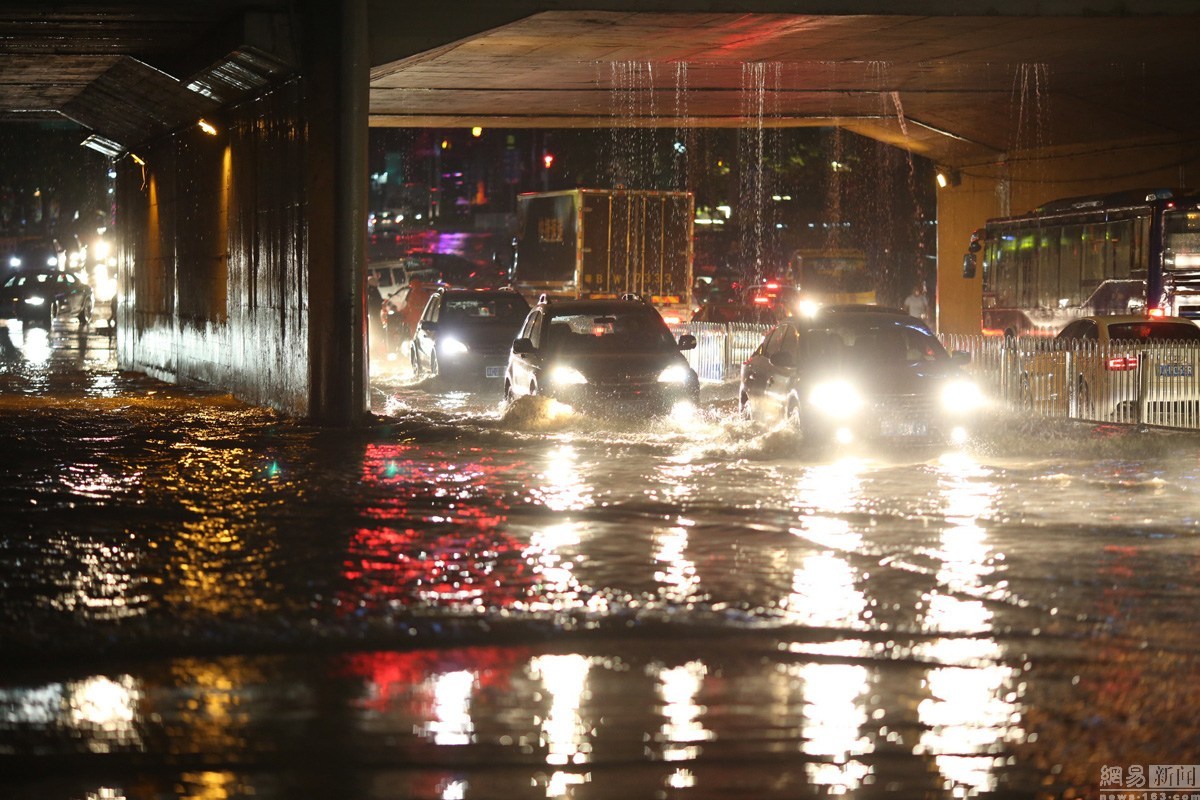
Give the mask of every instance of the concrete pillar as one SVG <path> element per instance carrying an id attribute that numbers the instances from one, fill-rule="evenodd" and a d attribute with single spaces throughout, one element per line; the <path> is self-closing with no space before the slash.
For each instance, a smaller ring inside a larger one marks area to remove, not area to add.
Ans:
<path id="1" fill-rule="evenodd" d="M 296 166 L 307 171 L 309 349 L 310 353 L 310 420 L 322 424 L 337 426 L 360 424 L 367 418 L 367 360 L 365 290 L 369 60 L 367 46 L 367 0 L 310 0 L 306 5 L 305 73 L 308 77 L 305 106 L 309 147 L 306 164 Z"/>

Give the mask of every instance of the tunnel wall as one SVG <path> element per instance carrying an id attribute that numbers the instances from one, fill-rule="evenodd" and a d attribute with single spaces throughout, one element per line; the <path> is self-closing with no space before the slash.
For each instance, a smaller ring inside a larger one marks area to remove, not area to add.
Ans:
<path id="1" fill-rule="evenodd" d="M 118 356 L 122 365 L 178 384 L 220 387 L 251 403 L 273 407 L 295 416 L 307 416 L 310 402 L 307 257 L 308 243 L 305 161 L 307 145 L 302 83 L 296 80 L 211 118 L 219 131 L 212 137 L 194 126 L 133 150 L 145 163 L 144 168 L 127 156 L 118 162 L 116 220 L 121 239 L 118 311 Z"/>
<path id="2" fill-rule="evenodd" d="M 1109 143 L 1095 151 L 1081 154 L 1063 150 L 1047 150 L 1010 155 L 1007 161 L 962 167 L 960 185 L 938 190 L 938 268 L 937 297 L 939 330 L 944 333 L 980 334 L 982 315 L 982 264 L 973 279 L 962 278 L 962 262 L 972 232 L 984 225 L 989 218 L 1021 214 L 1053 199 L 1141 188 L 1196 188 L 1200 176 L 1200 149 L 1190 143 L 1166 142 L 1138 142 L 1134 143 Z"/>

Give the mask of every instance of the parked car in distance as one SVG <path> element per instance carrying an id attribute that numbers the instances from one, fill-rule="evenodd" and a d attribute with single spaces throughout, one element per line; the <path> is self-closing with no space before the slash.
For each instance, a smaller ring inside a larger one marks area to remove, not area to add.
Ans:
<path id="1" fill-rule="evenodd" d="M 1022 404 L 1027 408 L 1098 420 L 1135 421 L 1139 394 L 1155 404 L 1200 406 L 1200 391 L 1196 382 L 1195 350 L 1200 338 L 1200 326 L 1188 318 L 1129 314 L 1081 317 L 1067 324 L 1044 348 L 1038 346 L 1023 362 L 1020 387 Z M 1141 364 L 1143 354 L 1151 358 L 1153 364 Z M 1172 412 L 1166 406 L 1159 411 Z M 1143 368 L 1148 374 L 1141 378 Z"/>
<path id="2" fill-rule="evenodd" d="M 53 268 L 20 270 L 8 276 L 0 288 L 0 313 L 9 318 L 16 318 L 28 323 L 49 326 L 53 319 L 75 317 L 82 325 L 90 322 L 93 313 L 94 301 L 92 288 L 72 274 Z"/>
<path id="3" fill-rule="evenodd" d="M 413 371 L 416 376 L 430 375 L 450 379 L 477 380 L 502 379 L 510 347 L 530 308 L 528 302 L 517 292 L 507 289 L 478 290 L 440 288 L 429 297 L 413 337 L 410 354 Z"/>
<path id="4" fill-rule="evenodd" d="M 738 405 L 744 415 L 759 422 L 778 423 L 787 420 L 798 427 L 807 440 L 842 442 L 899 438 L 959 442 L 966 439 L 984 402 L 983 394 L 961 369 L 970 360 L 967 352 L 949 354 L 921 321 L 902 312 L 875 306 L 841 306 L 819 310 L 810 316 L 788 319 L 770 330 L 742 367 Z"/>
<path id="5" fill-rule="evenodd" d="M 548 396 L 582 411 L 655 415 L 673 412 L 682 403 L 694 408 L 699 398 L 699 379 L 680 351 L 696 348 L 696 338 L 688 333 L 676 339 L 657 310 L 642 299 L 629 295 L 621 299 L 541 301 L 529 314 L 512 347 L 505 376 L 504 395 L 509 402 L 520 396 Z"/>

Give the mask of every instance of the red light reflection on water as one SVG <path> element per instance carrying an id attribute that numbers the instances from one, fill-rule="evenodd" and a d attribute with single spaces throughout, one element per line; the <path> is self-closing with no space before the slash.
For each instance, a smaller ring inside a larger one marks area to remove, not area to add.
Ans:
<path id="1" fill-rule="evenodd" d="M 363 515 L 379 520 L 379 524 L 356 530 L 349 545 L 342 575 L 349 584 L 342 599 L 344 608 L 369 607 L 385 603 L 401 603 L 485 607 L 510 607 L 531 595 L 537 572 L 523 556 L 527 545 L 506 534 L 508 501 L 496 488 L 500 474 L 513 466 L 500 468 L 480 450 L 470 451 L 475 461 L 417 461 L 414 447 L 404 444 L 371 444 L 364 454 L 362 480 L 366 486 L 387 488 L 387 495 L 377 495 Z"/>
<path id="2" fill-rule="evenodd" d="M 468 671 L 473 677 L 473 692 L 490 691 L 508 692 L 511 688 L 513 675 L 519 673 L 535 654 L 528 647 L 475 647 L 444 650 L 423 650 L 408 652 L 385 651 L 355 654 L 347 657 L 342 672 L 342 676 L 363 680 L 371 691 L 359 704 L 370 710 L 382 712 L 401 704 L 417 714 L 429 703 L 419 688 L 437 676 Z"/>

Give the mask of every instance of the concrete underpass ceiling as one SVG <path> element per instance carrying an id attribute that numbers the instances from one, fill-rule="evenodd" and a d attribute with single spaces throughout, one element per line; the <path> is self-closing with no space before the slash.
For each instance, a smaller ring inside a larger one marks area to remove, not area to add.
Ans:
<path id="1" fill-rule="evenodd" d="M 1017 6 L 1070 8 L 1070 16 L 957 15 L 990 7 L 989 0 L 589 0 L 610 10 L 579 10 L 582 0 L 554 0 L 556 11 L 541 11 L 542 0 L 483 0 L 445 8 L 431 0 L 370 0 L 371 125 L 405 127 L 838 126 L 906 148 L 951 167 L 987 163 L 1014 152 L 1044 147 L 1099 148 L 1126 141 L 1200 142 L 1200 105 L 1191 98 L 1200 82 L 1200 11 L 1191 0 L 1103 0 L 1136 16 L 1096 15 L 1087 9 L 1102 0 L 1061 0 L 1010 4 Z M 288 74 L 299 61 L 292 0 L 124 0 L 65 4 L 16 0 L 0 4 L 0 120 L 66 117 L 124 147 L 154 137 Z M 779 13 L 814 6 L 845 9 L 838 15 Z M 711 13 L 695 8 L 768 8 L 775 13 Z M 925 10 L 925 15 L 887 13 L 900 6 Z"/>
<path id="2" fill-rule="evenodd" d="M 370 108 L 372 126 L 424 127 L 791 126 L 838 126 L 890 143 L 951 166 L 986 163 L 1014 151 L 1045 147 L 1082 147 L 1122 141 L 1188 141 L 1200 139 L 1200 106 L 1189 98 L 1200 81 L 1200 17 L 832 16 L 781 14 L 547 11 L 371 69 Z"/>

